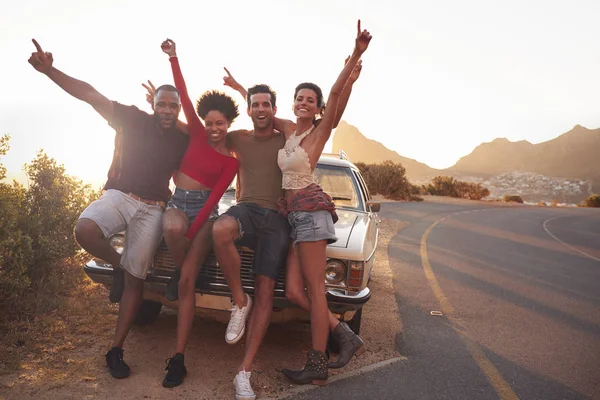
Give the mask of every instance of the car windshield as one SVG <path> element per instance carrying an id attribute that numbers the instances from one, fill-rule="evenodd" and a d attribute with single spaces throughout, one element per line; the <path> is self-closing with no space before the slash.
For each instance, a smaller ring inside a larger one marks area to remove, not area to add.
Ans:
<path id="1" fill-rule="evenodd" d="M 362 201 L 354 178 L 350 168 L 330 166 L 319 163 L 315 171 L 315 175 L 317 182 L 322 188 L 327 193 L 333 198 L 336 207 L 350 208 L 357 209 L 362 209 Z"/>

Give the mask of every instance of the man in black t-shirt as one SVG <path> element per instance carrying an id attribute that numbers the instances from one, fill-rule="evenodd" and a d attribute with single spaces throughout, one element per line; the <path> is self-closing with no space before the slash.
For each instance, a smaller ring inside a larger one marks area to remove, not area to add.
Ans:
<path id="1" fill-rule="evenodd" d="M 38 43 L 33 39 L 36 50 L 28 61 L 37 71 L 46 75 L 70 95 L 89 104 L 121 134 L 119 147 L 115 153 L 118 159 L 111 168 L 103 195 L 84 210 L 75 227 L 75 239 L 88 253 L 111 264 L 115 270 L 111 293 L 111 301 L 116 302 L 120 300 L 119 313 L 112 348 L 106 353 L 106 361 L 112 377 L 121 378 L 129 377 L 130 367 L 124 362 L 122 346 L 135 316 L 142 302 L 143 284 L 155 251 L 162 235 L 162 216 L 166 203 L 171 195 L 169 182 L 174 171 L 178 168 L 188 143 L 188 137 L 182 129 L 177 127 L 180 108 L 179 93 L 175 87 L 168 85 L 161 86 L 156 91 L 153 104 L 154 114 L 150 115 L 133 106 L 125 106 L 109 100 L 88 84 L 73 78 L 54 68 L 52 54 L 43 51 Z M 112 235 L 126 230 L 126 237 L 123 253 L 119 254 L 110 244 L 109 239 Z"/>

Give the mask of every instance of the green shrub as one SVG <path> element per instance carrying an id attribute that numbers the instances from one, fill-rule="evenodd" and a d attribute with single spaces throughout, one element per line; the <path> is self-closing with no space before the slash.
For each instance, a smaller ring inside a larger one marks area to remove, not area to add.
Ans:
<path id="1" fill-rule="evenodd" d="M 433 178 L 431 184 L 422 187 L 424 194 L 427 194 L 441 196 L 445 196 L 475 200 L 480 200 L 490 195 L 490 193 L 488 189 L 477 183 L 460 181 L 448 176 L 438 176 Z"/>
<path id="2" fill-rule="evenodd" d="M 359 162 L 355 164 L 359 169 L 372 195 L 379 194 L 387 198 L 394 200 L 411 200 L 413 197 L 411 193 L 414 185 L 411 184 L 406 177 L 405 168 L 399 163 L 395 163 L 391 161 L 385 161 L 378 164 L 365 164 Z"/>
<path id="3" fill-rule="evenodd" d="M 0 183 L 0 307 L 8 312 L 1 313 L 0 320 L 25 312 L 28 307 L 23 305 L 22 297 L 29 292 L 35 292 L 45 285 L 54 284 L 58 287 L 65 286 L 68 281 L 74 279 L 62 268 L 67 259 L 74 257 L 80 250 L 73 237 L 73 228 L 78 217 L 89 202 L 98 197 L 99 193 L 75 178 L 66 175 L 64 167 L 41 151 L 35 159 L 24 168 L 29 180 L 29 189 L 15 182 L 11 184 Z M 6 134 L 0 141 L 0 156 L 4 156 L 9 149 L 8 142 L 9 138 Z M 0 179 L 5 178 L 6 170 L 0 163 Z M 21 299 L 17 305 L 16 299 Z"/>
<path id="4" fill-rule="evenodd" d="M 504 202 L 510 202 L 523 203 L 523 199 L 520 196 L 516 195 L 508 195 L 504 196 Z"/>
<path id="5" fill-rule="evenodd" d="M 596 194 L 590 196 L 584 200 L 584 206 L 587 207 L 600 207 L 600 195 L 596 195 Z"/>

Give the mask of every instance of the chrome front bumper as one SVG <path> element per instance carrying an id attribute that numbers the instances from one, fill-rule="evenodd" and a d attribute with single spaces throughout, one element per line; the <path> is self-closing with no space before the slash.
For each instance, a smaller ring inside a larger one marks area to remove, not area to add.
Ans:
<path id="1" fill-rule="evenodd" d="M 329 308 L 335 314 L 342 314 L 360 309 L 370 299 L 371 293 L 368 287 L 355 294 L 348 294 L 339 289 L 328 289 L 326 295 Z M 196 287 L 197 306 L 203 308 L 229 310 L 231 306 L 230 299 L 231 295 L 228 287 L 221 285 L 210 285 L 202 287 Z M 171 307 L 177 308 L 177 304 L 166 301 L 163 294 L 171 276 L 151 274 L 146 278 L 144 298 L 160 302 Z M 107 285 L 112 285 L 113 269 L 110 265 L 101 264 L 92 259 L 83 268 L 87 275 L 96 283 Z M 274 308 L 280 310 L 297 307 L 286 298 L 283 290 L 275 289 Z M 244 287 L 244 291 L 253 294 L 253 287 Z M 208 301 L 212 296 L 227 298 L 227 302 L 222 299 L 215 299 Z"/>

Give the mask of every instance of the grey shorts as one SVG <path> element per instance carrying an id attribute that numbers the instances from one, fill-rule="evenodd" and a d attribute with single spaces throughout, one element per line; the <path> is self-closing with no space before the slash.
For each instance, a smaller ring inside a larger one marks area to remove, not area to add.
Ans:
<path id="1" fill-rule="evenodd" d="M 288 220 L 292 229 L 289 237 L 294 241 L 294 244 L 301 242 L 314 242 L 324 240 L 329 244 L 336 242 L 335 230 L 332 217 L 330 211 L 294 211 L 288 214 Z"/>
<path id="2" fill-rule="evenodd" d="M 235 245 L 249 247 L 255 251 L 253 262 L 253 272 L 257 275 L 263 275 L 275 280 L 278 278 L 279 273 L 285 266 L 289 244 L 288 236 L 291 228 L 285 218 L 276 211 L 262 207 L 254 203 L 240 203 L 228 209 L 223 215 L 231 216 L 238 221 L 240 229 L 240 235 Z"/>
<path id="3" fill-rule="evenodd" d="M 206 203 L 211 192 L 210 190 L 187 190 L 176 188 L 174 193 L 167 205 L 167 209 L 173 208 L 181 210 L 187 215 L 190 224 L 192 223 L 200 211 Z M 208 221 L 213 221 L 217 219 L 219 215 L 218 212 L 218 204 L 211 212 Z"/>
<path id="4" fill-rule="evenodd" d="M 92 203 L 84 210 L 78 219 L 90 219 L 98 225 L 106 238 L 118 233 L 125 232 L 125 240 L 123 252 L 121 256 L 121 267 L 135 277 L 145 279 L 157 247 L 162 237 L 162 221 L 163 209 L 157 205 L 149 205 L 137 200 L 118 190 L 109 189 L 97 200 Z"/>

